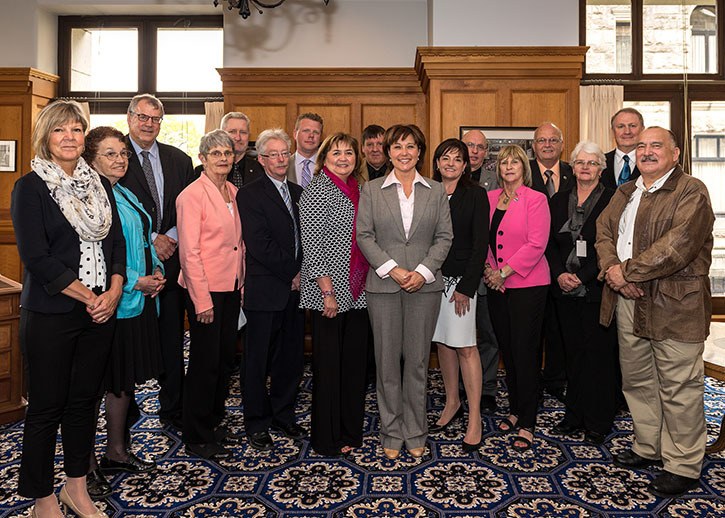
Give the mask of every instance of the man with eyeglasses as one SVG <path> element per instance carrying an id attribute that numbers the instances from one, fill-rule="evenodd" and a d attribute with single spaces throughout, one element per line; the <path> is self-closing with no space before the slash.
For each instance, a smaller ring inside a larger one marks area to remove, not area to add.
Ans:
<path id="1" fill-rule="evenodd" d="M 156 141 L 164 114 L 163 103 L 151 94 L 139 94 L 131 100 L 127 113 L 129 133 L 126 137 L 126 144 L 131 153 L 127 173 L 120 182 L 136 195 L 152 219 L 152 239 L 158 255 L 165 267 L 167 283 L 159 295 L 160 310 L 159 325 L 163 370 L 159 380 L 159 418 L 163 424 L 181 429 L 184 366 L 183 360 L 184 305 L 183 292 L 178 284 L 180 265 L 177 246 L 178 236 L 176 225 L 176 197 L 195 178 L 191 158 L 178 148 Z"/>
<path id="2" fill-rule="evenodd" d="M 643 115 L 635 108 L 622 108 L 613 115 L 610 122 L 616 145 L 615 149 L 605 154 L 606 162 L 606 167 L 602 173 L 600 181 L 606 187 L 614 189 L 626 182 L 638 178 L 640 174 L 636 164 L 636 148 L 639 136 L 644 127 Z"/>
<path id="3" fill-rule="evenodd" d="M 287 175 L 288 179 L 304 188 L 309 184 L 313 177 L 317 156 L 317 152 L 321 143 L 321 139 L 323 130 L 323 120 L 321 116 L 315 113 L 308 112 L 299 115 L 296 121 L 293 135 L 296 143 L 296 150 L 289 161 Z"/>
<path id="4" fill-rule="evenodd" d="M 535 130 L 533 147 L 535 156 L 530 162 L 532 177 L 532 188 L 545 194 L 550 198 L 557 192 L 569 190 L 575 186 L 575 179 L 571 166 L 560 159 L 563 148 L 563 136 L 561 131 L 554 123 L 546 122 L 541 125 Z M 566 377 L 564 347 L 555 306 L 551 290 L 547 297 L 543 333 L 544 343 L 543 347 L 544 365 L 542 372 L 542 387 L 550 394 L 563 402 L 567 381 Z"/>
<path id="5" fill-rule="evenodd" d="M 241 219 L 246 253 L 244 308 L 247 319 L 244 384 L 244 416 L 247 438 L 252 448 L 265 451 L 275 447 L 269 431 L 274 431 L 294 440 L 302 439 L 307 433 L 302 427 L 296 424 L 294 406 L 303 369 L 303 313 L 298 309 L 300 298 L 299 288 L 302 253 L 298 204 L 303 188 L 287 179 L 291 140 L 281 128 L 262 131 L 257 140 L 258 159 L 266 172 L 261 178 L 244 186 L 237 194 L 237 202 Z M 271 379 L 267 389 L 267 376 Z"/>
<path id="6" fill-rule="evenodd" d="M 499 352 L 497 340 L 489 316 L 487 291 L 483 278 L 479 284 L 476 311 L 477 346 L 480 357 L 482 369 L 481 413 L 494 414 L 497 410 L 496 396 L 497 392 L 497 376 L 499 361 Z M 467 145 L 472 178 L 488 191 L 498 188 L 496 169 L 488 170 L 484 168 L 485 161 L 488 156 L 488 142 L 484 134 L 479 130 L 468 130 L 461 140 Z"/>

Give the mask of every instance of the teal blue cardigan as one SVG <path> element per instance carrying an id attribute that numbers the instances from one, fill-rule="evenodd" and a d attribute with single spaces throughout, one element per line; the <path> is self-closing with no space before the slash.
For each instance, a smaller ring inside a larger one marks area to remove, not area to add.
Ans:
<path id="1" fill-rule="evenodd" d="M 143 309 L 145 296 L 142 292 L 134 288 L 139 277 L 150 275 L 158 268 L 164 273 L 163 266 L 157 255 L 151 239 L 151 218 L 146 212 L 137 198 L 130 190 L 116 183 L 113 188 L 113 192 L 116 202 L 122 226 L 123 234 L 126 241 L 126 274 L 127 280 L 123 287 L 123 291 L 117 310 L 117 318 L 122 319 L 132 318 L 140 315 Z M 145 246 L 151 246 L 151 252 L 153 267 L 152 272 L 146 272 Z M 143 234 L 143 224 L 139 212 L 148 220 L 149 231 L 145 240 Z M 157 315 L 159 310 L 159 302 L 157 296 L 156 301 Z"/>

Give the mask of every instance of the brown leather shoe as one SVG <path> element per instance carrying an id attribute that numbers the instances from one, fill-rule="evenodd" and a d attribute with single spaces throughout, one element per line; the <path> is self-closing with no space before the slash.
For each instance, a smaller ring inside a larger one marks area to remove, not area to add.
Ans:
<path id="1" fill-rule="evenodd" d="M 394 449 L 383 448 L 385 456 L 390 460 L 394 460 L 398 458 L 400 453 L 400 450 Z"/>
<path id="2" fill-rule="evenodd" d="M 425 447 L 417 447 L 419 448 L 414 448 L 408 449 L 409 454 L 414 458 L 418 458 L 422 457 L 425 451 Z"/>

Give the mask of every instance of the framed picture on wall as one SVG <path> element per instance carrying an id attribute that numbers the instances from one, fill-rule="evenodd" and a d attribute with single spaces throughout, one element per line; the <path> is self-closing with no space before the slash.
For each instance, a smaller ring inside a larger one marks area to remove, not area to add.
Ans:
<path id="1" fill-rule="evenodd" d="M 0 140 L 0 172 L 16 172 L 16 149 L 17 141 L 13 140 Z"/>
<path id="2" fill-rule="evenodd" d="M 488 171 L 495 171 L 496 167 L 496 161 L 499 150 L 503 147 L 514 144 L 523 148 L 528 158 L 533 160 L 534 156 L 533 149 L 534 132 L 536 128 L 532 127 L 500 127 L 478 126 L 459 126 L 459 138 L 463 138 L 466 133 L 471 130 L 480 130 L 486 137 L 489 147 L 488 156 L 484 162 L 483 168 Z"/>

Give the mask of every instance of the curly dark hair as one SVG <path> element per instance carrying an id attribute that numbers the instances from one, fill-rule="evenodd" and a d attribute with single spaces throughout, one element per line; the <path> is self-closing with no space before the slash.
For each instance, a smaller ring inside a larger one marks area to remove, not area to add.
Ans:
<path id="1" fill-rule="evenodd" d="M 115 137 L 124 143 L 124 136 L 122 132 L 115 128 L 108 126 L 99 126 L 89 131 L 85 138 L 85 148 L 82 154 L 83 159 L 90 165 L 98 153 L 99 144 L 106 138 Z"/>

